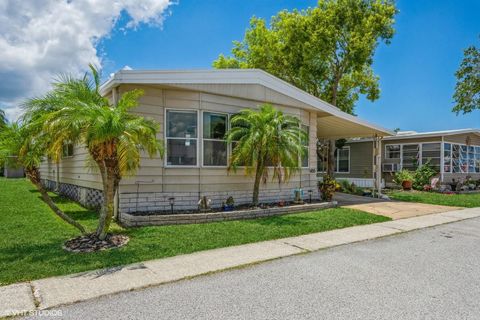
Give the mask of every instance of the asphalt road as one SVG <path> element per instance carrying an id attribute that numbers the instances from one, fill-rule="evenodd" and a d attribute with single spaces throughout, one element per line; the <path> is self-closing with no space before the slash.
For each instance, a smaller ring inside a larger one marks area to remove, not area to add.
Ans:
<path id="1" fill-rule="evenodd" d="M 73 305 L 62 308 L 62 319 L 275 319 L 480 319 L 480 218 L 478 218 L 432 228 L 282 259 L 249 267 L 196 278 L 134 292 L 115 295 Z"/>

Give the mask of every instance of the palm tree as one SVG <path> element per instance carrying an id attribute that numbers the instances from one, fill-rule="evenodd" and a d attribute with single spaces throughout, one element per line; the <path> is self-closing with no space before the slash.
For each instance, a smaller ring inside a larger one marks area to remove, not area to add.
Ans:
<path id="1" fill-rule="evenodd" d="M 5 112 L 4 110 L 0 109 L 0 128 L 6 127 L 5 126 L 8 122 L 6 117 Z"/>
<path id="2" fill-rule="evenodd" d="M 232 117 L 231 123 L 232 127 L 226 134 L 227 142 L 235 145 L 232 153 L 228 170 L 234 170 L 241 165 L 245 165 L 247 175 L 254 174 L 254 184 L 252 204 L 258 207 L 259 199 L 259 189 L 261 180 L 266 181 L 268 177 L 268 167 L 273 167 L 273 179 L 278 179 L 279 183 L 288 181 L 290 177 L 300 167 L 300 156 L 305 152 L 301 142 L 306 140 L 307 134 L 301 129 L 300 122 L 297 118 L 286 115 L 269 104 L 263 104 L 258 111 L 249 109 L 244 110 Z"/>
<path id="3" fill-rule="evenodd" d="M 43 123 L 43 129 L 47 134 L 52 136 L 52 142 L 49 147 L 49 152 L 59 157 L 66 142 L 84 146 L 88 151 L 94 167 L 99 170 L 102 181 L 104 198 L 96 232 L 97 237 L 103 241 L 106 237 L 114 214 L 114 198 L 122 177 L 133 174 L 139 168 L 141 152 L 145 151 L 152 157 L 157 154 L 163 155 L 163 147 L 156 137 L 159 127 L 155 121 L 130 113 L 131 109 L 137 107 L 139 98 L 144 92 L 140 90 L 135 90 L 124 93 L 115 105 L 111 104 L 108 99 L 102 96 L 99 91 L 100 83 L 100 76 L 95 67 L 90 66 L 92 72 L 79 79 L 69 76 L 63 76 L 53 84 L 53 89 L 43 97 L 30 100 L 26 103 L 27 117 L 37 117 L 37 122 Z"/>
<path id="4" fill-rule="evenodd" d="M 44 135 L 36 135 L 32 128 L 27 125 L 22 125 L 18 123 L 12 123 L 6 125 L 0 133 L 0 160 L 8 166 L 15 167 L 23 167 L 28 178 L 36 187 L 44 201 L 56 215 L 66 222 L 78 229 L 84 235 L 86 232 L 85 228 L 80 224 L 57 207 L 41 183 L 40 176 L 39 166 L 46 152 L 46 147 L 48 143 L 48 138 Z"/>

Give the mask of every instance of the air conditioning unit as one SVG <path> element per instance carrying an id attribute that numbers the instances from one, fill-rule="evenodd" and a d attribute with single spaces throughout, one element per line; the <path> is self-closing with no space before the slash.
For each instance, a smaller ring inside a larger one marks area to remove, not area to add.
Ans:
<path id="1" fill-rule="evenodd" d="M 383 172 L 395 172 L 400 171 L 400 164 L 396 163 L 383 163 Z"/>

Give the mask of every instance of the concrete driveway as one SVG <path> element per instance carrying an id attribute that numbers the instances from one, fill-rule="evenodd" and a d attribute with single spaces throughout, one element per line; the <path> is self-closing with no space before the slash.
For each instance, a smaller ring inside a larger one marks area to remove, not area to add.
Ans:
<path id="1" fill-rule="evenodd" d="M 412 217 L 455 210 L 462 208 L 447 206 L 408 202 L 404 202 L 389 200 L 378 199 L 353 195 L 342 193 L 337 193 L 334 198 L 338 202 L 340 206 L 359 210 L 375 214 L 389 217 L 395 220 Z"/>

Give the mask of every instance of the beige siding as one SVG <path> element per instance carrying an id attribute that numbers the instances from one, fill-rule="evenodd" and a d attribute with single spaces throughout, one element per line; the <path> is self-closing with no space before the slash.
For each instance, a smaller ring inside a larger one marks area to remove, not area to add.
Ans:
<path id="1" fill-rule="evenodd" d="M 182 168 L 165 167 L 165 161 L 157 157 L 153 159 L 142 157 L 141 167 L 135 176 L 122 180 L 120 193 L 138 192 L 198 192 L 198 193 L 214 191 L 236 191 L 251 190 L 253 181 L 251 177 L 246 176 L 244 170 L 239 168 L 237 172 L 227 172 L 226 168 L 210 168 L 201 166 L 201 152 L 198 152 L 200 166 L 193 168 L 188 167 Z M 160 129 L 159 138 L 164 139 L 164 117 L 165 109 L 191 109 L 200 111 L 209 111 L 233 114 L 245 108 L 257 108 L 262 102 L 199 92 L 174 90 L 170 89 L 160 89 L 156 87 L 140 86 L 146 93 L 140 100 L 140 106 L 134 110 L 135 113 L 153 118 L 160 123 Z M 276 105 L 279 109 L 288 114 L 296 116 L 305 124 L 310 126 L 309 138 L 310 142 L 309 163 L 311 168 L 316 168 L 316 115 L 300 109 L 281 105 Z M 298 173 L 286 184 L 279 186 L 278 182 L 270 182 L 260 188 L 267 190 L 282 188 L 293 188 L 297 187 L 310 188 L 316 188 L 315 173 L 310 173 L 308 169 L 303 169 L 301 177 Z M 121 86 L 120 93 L 133 89 L 133 86 Z M 198 147 L 202 147 L 199 140 Z"/>
<path id="2" fill-rule="evenodd" d="M 444 139 L 445 142 L 449 142 L 463 144 L 467 144 L 467 140 L 471 146 L 472 145 L 480 146 L 480 136 L 479 136 L 475 134 L 460 134 L 462 135 L 458 135 L 446 136 Z"/>
<path id="3" fill-rule="evenodd" d="M 138 192 L 197 192 L 224 191 L 251 191 L 253 181 L 251 177 L 246 176 L 244 170 L 239 168 L 237 172 L 227 172 L 226 168 L 210 168 L 206 167 L 184 168 L 165 167 L 165 161 L 158 156 L 150 159 L 147 155 L 142 155 L 141 165 L 137 173 L 133 176 L 123 178 L 120 187 L 120 193 Z M 245 108 L 257 108 L 262 102 L 200 92 L 176 90 L 151 86 L 138 86 L 124 85 L 119 88 L 119 94 L 137 88 L 144 90 L 144 95 L 140 98 L 139 106 L 131 111 L 137 114 L 154 119 L 160 124 L 159 139 L 164 140 L 164 115 L 166 109 L 191 109 L 200 111 L 210 111 L 234 114 Z M 67 183 L 89 188 L 102 189 L 100 175 L 87 166 L 88 155 L 84 148 L 76 146 L 73 157 L 62 159 L 58 165 L 59 179 L 60 183 Z M 287 114 L 296 116 L 305 124 L 310 126 L 309 139 L 310 143 L 309 154 L 309 164 L 312 169 L 316 169 L 316 114 L 293 107 L 282 105 L 275 105 Z M 278 182 L 269 182 L 261 187 L 265 190 L 284 189 L 300 187 L 307 188 L 316 188 L 316 174 L 308 169 L 302 169 L 302 174 L 295 174 L 287 184 L 278 185 Z M 43 178 L 55 181 L 56 163 L 46 161 L 42 163 L 41 170 Z M 272 96 L 271 92 L 256 92 L 263 89 L 257 86 L 255 95 Z M 201 164 L 201 151 L 197 160 Z"/>

